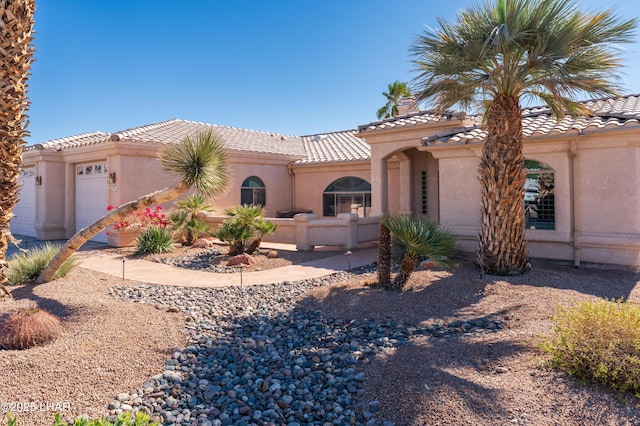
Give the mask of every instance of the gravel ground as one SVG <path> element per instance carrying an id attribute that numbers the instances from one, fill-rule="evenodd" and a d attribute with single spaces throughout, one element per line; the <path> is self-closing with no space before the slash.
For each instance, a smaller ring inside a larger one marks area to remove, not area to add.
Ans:
<path id="1" fill-rule="evenodd" d="M 63 412 L 67 419 L 80 414 L 116 414 L 123 410 L 144 410 L 165 424 L 198 425 L 286 424 L 453 425 L 464 424 L 487 425 L 611 425 L 640 424 L 640 405 L 635 397 L 617 394 L 595 386 L 581 386 L 576 380 L 546 367 L 546 357 L 537 351 L 536 342 L 551 329 L 550 317 L 559 303 L 567 305 L 592 297 L 639 299 L 637 272 L 573 268 L 535 263 L 531 274 L 501 279 L 480 275 L 467 261 L 454 271 L 416 271 L 405 292 L 387 292 L 367 286 L 375 280 L 375 274 L 339 274 L 321 279 L 242 288 L 206 289 L 159 286 L 128 282 L 80 269 L 64 279 L 41 286 L 13 289 L 18 302 L 0 302 L 0 313 L 28 303 L 41 303 L 63 317 L 65 334 L 51 345 L 25 351 L 0 351 L 0 365 L 6 373 L 0 379 L 0 400 L 17 401 L 31 398 L 35 401 L 69 400 L 71 408 Z M 21 424 L 50 424 L 51 413 L 20 413 Z"/>

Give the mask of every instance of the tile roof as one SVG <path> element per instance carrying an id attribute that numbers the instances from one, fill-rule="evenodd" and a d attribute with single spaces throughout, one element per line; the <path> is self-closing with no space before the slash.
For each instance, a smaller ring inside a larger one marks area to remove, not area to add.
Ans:
<path id="1" fill-rule="evenodd" d="M 370 146 L 363 140 L 355 136 L 357 132 L 356 130 L 348 130 L 346 131 L 334 132 L 322 134 L 305 136 L 302 137 L 303 142 L 306 153 L 306 157 L 297 161 L 296 164 L 312 164 L 338 162 L 359 161 L 365 161 L 370 159 Z"/>
<path id="2" fill-rule="evenodd" d="M 387 130 L 399 128 L 404 128 L 444 121 L 453 119 L 460 120 L 464 120 L 466 116 L 465 112 L 453 111 L 447 111 L 443 114 L 437 113 L 433 111 L 419 111 L 421 112 L 412 113 L 366 124 L 358 126 L 358 131 L 362 133 L 374 131 Z"/>
<path id="3" fill-rule="evenodd" d="M 571 131 L 579 133 L 593 129 L 602 129 L 606 127 L 620 127 L 628 125 L 640 125 L 640 97 L 635 95 L 625 97 L 600 99 L 584 102 L 584 105 L 593 111 L 593 116 L 575 117 L 566 116 L 559 120 L 551 116 L 549 108 L 545 106 L 523 108 L 523 137 L 530 137 L 554 134 L 565 134 Z M 479 143 L 486 139 L 487 132 L 478 125 L 474 125 L 445 132 L 423 139 L 423 145 L 437 145 L 449 143 Z"/>
<path id="4" fill-rule="evenodd" d="M 225 147 L 230 150 L 281 155 L 292 157 L 302 157 L 306 155 L 303 146 L 302 139 L 296 136 L 285 135 L 279 134 L 231 127 L 199 122 L 176 119 L 166 121 L 117 132 L 111 134 L 111 141 L 117 141 L 126 140 L 157 143 L 173 143 L 181 140 L 186 136 L 200 131 L 213 130 L 224 140 Z"/>
<path id="5" fill-rule="evenodd" d="M 24 151 L 51 149 L 57 148 L 62 149 L 82 146 L 95 144 L 109 140 L 110 133 L 96 131 L 82 134 L 50 140 L 40 144 L 32 145 L 25 147 Z"/>

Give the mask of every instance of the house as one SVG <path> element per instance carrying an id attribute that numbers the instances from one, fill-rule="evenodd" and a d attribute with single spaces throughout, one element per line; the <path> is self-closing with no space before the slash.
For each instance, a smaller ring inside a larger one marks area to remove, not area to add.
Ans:
<path id="1" fill-rule="evenodd" d="M 323 219 L 352 211 L 363 217 L 393 213 L 425 215 L 456 232 L 461 249 L 475 251 L 479 219 L 480 187 L 476 178 L 485 134 L 479 117 L 453 111 L 442 114 L 406 108 L 398 117 L 361 125 L 357 129 L 300 137 L 175 119 L 113 133 L 96 132 L 59 139 L 28 147 L 23 154 L 23 185 L 12 225 L 12 232 L 44 239 L 66 238 L 105 213 L 107 205 L 119 205 L 136 197 L 172 184 L 172 178 L 160 170 L 157 156 L 165 144 L 175 142 L 196 131 L 212 129 L 223 138 L 233 179 L 227 193 L 213 201 L 219 215 L 225 208 L 242 203 L 264 204 L 268 217 L 288 216 L 298 211 L 311 211 Z M 526 212 L 528 248 L 532 256 L 574 262 L 587 262 L 640 266 L 640 190 L 640 97 L 634 95 L 585 102 L 593 112 L 591 117 L 553 119 L 547 107 L 523 108 L 524 153 L 528 170 L 524 206 Z"/>

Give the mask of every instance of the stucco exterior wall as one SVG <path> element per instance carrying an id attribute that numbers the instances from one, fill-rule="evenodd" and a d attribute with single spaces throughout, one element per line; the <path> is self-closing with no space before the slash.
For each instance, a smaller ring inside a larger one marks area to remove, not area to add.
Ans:
<path id="1" fill-rule="evenodd" d="M 347 163 L 327 165 L 297 166 L 293 167 L 295 191 L 295 200 L 292 206 L 285 208 L 304 209 L 311 210 L 318 217 L 322 217 L 323 211 L 323 204 L 322 195 L 324 191 L 331 183 L 340 178 L 351 176 L 359 177 L 371 183 L 371 171 L 369 163 L 363 162 L 356 163 Z"/>
<path id="2" fill-rule="evenodd" d="M 252 155 L 248 153 L 229 154 L 228 162 L 231 179 L 229 186 L 224 194 L 212 200 L 216 214 L 224 214 L 224 209 L 241 204 L 241 186 L 244 180 L 252 175 L 261 179 L 265 185 L 266 191 L 266 202 L 265 217 L 275 217 L 278 210 L 291 209 L 292 190 L 291 179 L 288 172 L 287 166 L 289 162 L 287 158 L 271 156 Z"/>
<path id="3" fill-rule="evenodd" d="M 577 190 L 580 195 L 577 205 L 580 234 L 580 248 L 581 260 L 586 262 L 607 263 L 640 266 L 640 192 L 637 187 L 640 180 L 640 138 L 631 131 L 613 133 L 603 132 L 597 135 L 590 135 L 581 140 L 576 158 L 579 178 Z"/>

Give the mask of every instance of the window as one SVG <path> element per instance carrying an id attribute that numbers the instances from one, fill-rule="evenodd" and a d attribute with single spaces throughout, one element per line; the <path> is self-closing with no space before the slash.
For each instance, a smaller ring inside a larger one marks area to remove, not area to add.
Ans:
<path id="1" fill-rule="evenodd" d="M 371 186 L 369 182 L 357 177 L 345 177 L 335 181 L 326 188 L 323 194 L 323 216 L 336 216 L 340 213 L 351 213 L 351 205 L 359 205 L 362 209 L 362 216 L 366 216 L 366 212 L 371 206 Z"/>
<path id="2" fill-rule="evenodd" d="M 421 171 L 421 213 L 426 216 L 428 213 L 428 182 L 427 171 Z"/>
<path id="3" fill-rule="evenodd" d="M 555 187 L 554 173 L 552 169 L 543 163 L 533 160 L 525 160 L 525 166 L 527 170 L 524 201 L 525 209 L 525 225 L 527 229 L 544 229 L 551 230 L 555 229 Z"/>
<path id="4" fill-rule="evenodd" d="M 266 189 L 264 184 L 262 180 L 255 176 L 250 176 L 242 182 L 241 191 L 241 205 L 257 205 L 266 206 Z"/>

